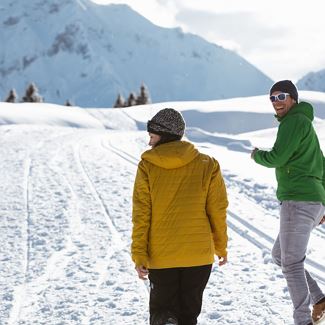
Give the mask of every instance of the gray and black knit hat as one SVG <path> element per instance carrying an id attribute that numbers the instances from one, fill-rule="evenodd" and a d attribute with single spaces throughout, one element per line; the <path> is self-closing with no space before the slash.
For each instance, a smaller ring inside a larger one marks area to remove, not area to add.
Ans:
<path id="1" fill-rule="evenodd" d="M 181 113 L 172 108 L 166 108 L 159 111 L 152 119 L 148 121 L 147 126 L 147 130 L 148 132 L 160 135 L 168 134 L 180 136 L 182 137 L 184 135 L 185 127 L 185 122 L 183 117 Z"/>
<path id="2" fill-rule="evenodd" d="M 290 94 L 291 98 L 293 98 L 298 104 L 298 91 L 295 85 L 289 80 L 283 80 L 279 81 L 274 84 L 273 85 L 270 90 L 270 96 L 273 92 L 277 91 L 281 91 Z"/>

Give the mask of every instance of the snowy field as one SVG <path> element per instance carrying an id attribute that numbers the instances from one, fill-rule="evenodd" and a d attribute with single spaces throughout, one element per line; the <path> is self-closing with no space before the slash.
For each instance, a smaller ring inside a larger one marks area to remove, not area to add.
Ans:
<path id="1" fill-rule="evenodd" d="M 230 202 L 228 213 L 229 237 L 229 263 L 221 268 L 215 265 L 205 292 L 199 324 L 292 325 L 292 307 L 281 270 L 272 263 L 270 251 L 278 230 L 278 203 L 275 197 L 275 181 L 274 170 L 261 167 L 252 161 L 249 154 L 253 145 L 269 149 L 274 142 L 276 131 L 272 108 L 265 96 L 218 101 L 167 103 L 121 109 L 82 109 L 43 104 L 0 104 L 0 186 L 1 190 L 0 207 L 0 324 L 89 325 L 143 325 L 148 323 L 148 285 L 137 278 L 130 256 L 131 216 L 132 188 L 138 161 L 142 152 L 148 148 L 145 124 L 160 108 L 173 107 L 181 110 L 186 120 L 188 129 L 186 135 L 201 151 L 214 156 L 220 163 L 226 183 Z M 325 254 L 324 250 L 325 226 L 314 229 L 311 237 L 306 265 L 325 291 Z M 302 92 L 304 98 L 315 104 L 317 118 L 314 123 L 325 150 L 325 93 Z"/>

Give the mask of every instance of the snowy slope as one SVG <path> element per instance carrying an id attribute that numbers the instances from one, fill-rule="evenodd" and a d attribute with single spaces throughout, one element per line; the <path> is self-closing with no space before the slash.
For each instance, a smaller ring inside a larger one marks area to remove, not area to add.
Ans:
<path id="1" fill-rule="evenodd" d="M 62 0 L 53 2 L 49 0 L 32 0 L 25 2 L 10 0 L 2 0 L 0 4 L 0 24 L 1 28 L 0 39 L 0 95 L 3 99 L 12 87 L 22 96 L 28 83 L 35 82 L 46 102 L 62 104 L 69 99 L 78 106 L 87 107 L 112 107 L 119 91 L 126 97 L 131 91 L 138 92 L 142 81 L 148 86 L 153 101 L 180 100 L 205 100 L 243 96 L 259 95 L 271 85 L 272 81 L 257 69 L 237 54 L 207 41 L 197 36 L 183 33 L 180 29 L 169 29 L 156 26 L 125 5 L 98 5 L 88 0 Z"/>
<path id="2" fill-rule="evenodd" d="M 316 72 L 311 72 L 301 78 L 297 83 L 297 85 L 299 89 L 308 90 L 314 91 L 325 92 L 325 68 L 321 70 Z"/>
<path id="3" fill-rule="evenodd" d="M 214 156 L 220 163 L 227 186 L 230 202 L 228 213 L 229 237 L 229 264 L 222 268 L 215 266 L 204 296 L 204 302 L 199 324 L 247 325 L 252 324 L 271 325 L 292 324 L 290 300 L 281 271 L 271 262 L 270 250 L 278 229 L 278 204 L 275 198 L 274 171 L 254 164 L 249 157 L 250 146 L 269 147 L 273 144 L 276 128 L 259 129 L 253 119 L 260 119 L 259 115 L 267 114 L 266 119 L 272 119 L 272 109 L 265 96 L 223 101 L 165 103 L 130 109 L 79 109 L 40 104 L 0 104 L 0 174 L 1 178 L 0 221 L 0 324 L 68 324 L 85 325 L 146 324 L 148 315 L 148 289 L 145 283 L 137 279 L 129 252 L 131 228 L 131 201 L 133 181 L 141 152 L 147 149 L 148 136 L 143 127 L 146 120 L 162 107 L 171 106 L 180 107 L 185 117 L 195 112 L 195 119 L 188 121 L 187 137 L 193 141 L 200 150 Z M 324 252 L 320 248 L 324 245 L 325 229 L 323 225 L 315 229 L 311 237 L 306 264 L 325 290 Z M 232 132 L 205 129 L 207 116 L 218 124 L 218 119 L 230 116 L 235 120 L 244 116 L 246 123 L 252 123 L 249 131 L 234 132 L 231 124 L 226 122 Z M 322 94 L 305 92 L 304 97 L 319 103 L 319 112 L 325 104 Z M 315 123 L 322 144 L 325 145 L 325 122 L 318 118 Z"/>

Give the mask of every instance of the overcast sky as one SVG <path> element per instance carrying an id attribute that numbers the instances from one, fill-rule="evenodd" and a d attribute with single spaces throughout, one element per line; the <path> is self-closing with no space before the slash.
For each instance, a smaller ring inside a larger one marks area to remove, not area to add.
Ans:
<path id="1" fill-rule="evenodd" d="M 289 79 L 296 81 L 309 72 L 325 69 L 325 27 L 324 0 L 275 0 L 271 1 L 251 0 L 122 0 L 93 0 L 94 2 L 103 4 L 116 3 L 125 3 L 155 24 L 164 27 L 181 27 L 184 32 L 190 32 L 201 36 L 209 41 L 235 51 L 274 80 Z"/>

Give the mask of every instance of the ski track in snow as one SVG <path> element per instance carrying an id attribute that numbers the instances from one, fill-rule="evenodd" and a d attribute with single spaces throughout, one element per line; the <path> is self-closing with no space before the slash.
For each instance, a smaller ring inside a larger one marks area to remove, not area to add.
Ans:
<path id="1" fill-rule="evenodd" d="M 148 291 L 147 284 L 137 279 L 129 251 L 131 239 L 131 202 L 133 183 L 138 162 L 146 141 L 144 133 L 89 130 L 54 127 L 7 126 L 0 129 L 2 182 L 0 186 L 4 194 L 0 200 L 1 217 L 0 230 L 1 253 L 0 258 L 0 324 L 93 324 L 148 324 Z M 231 203 L 228 216 L 229 228 L 229 263 L 221 268 L 215 265 L 205 292 L 199 324 L 241 324 L 276 325 L 287 324 L 291 317 L 291 304 L 281 271 L 271 261 L 270 250 L 274 235 L 274 224 L 278 222 L 276 202 L 273 197 L 272 190 L 256 184 L 251 180 L 240 180 L 237 176 L 225 171 L 224 175 Z M 312 250 L 309 262 L 315 262 L 312 271 L 324 281 L 324 267 L 312 259 Z M 315 243 L 325 238 L 322 227 L 314 236 Z M 254 212 L 254 218 L 247 215 L 247 207 Z M 266 224 L 262 222 L 266 215 L 270 221 Z M 255 215 L 262 217 L 259 224 Z M 126 152 L 132 147 L 132 154 Z"/>
<path id="2" fill-rule="evenodd" d="M 14 296 L 15 303 L 11 311 L 9 320 L 9 324 L 15 324 L 19 318 L 20 314 L 21 306 L 26 296 L 25 288 L 25 284 L 27 281 L 28 272 L 29 268 L 30 244 L 30 239 L 29 222 L 30 224 L 29 215 L 29 203 L 28 199 L 29 195 L 28 190 L 28 180 L 30 175 L 31 169 L 31 159 L 27 158 L 25 161 L 24 183 L 23 187 L 25 193 L 24 202 L 26 213 L 25 222 L 26 226 L 25 251 L 25 255 L 23 271 L 23 283 L 15 289 Z"/>
<path id="3" fill-rule="evenodd" d="M 29 189 L 28 195 L 30 244 L 25 244 L 24 249 L 30 246 L 29 265 L 24 276 L 24 267 L 20 266 L 20 284 L 16 283 L 14 275 L 6 282 L 1 280 L 1 291 L 8 294 L 2 301 L 10 301 L 1 311 L 1 324 L 41 324 L 104 324 L 107 319 L 113 324 L 120 323 L 120 318 L 124 318 L 123 323 L 130 324 L 145 321 L 147 314 L 138 315 L 137 306 L 145 310 L 148 293 L 145 285 L 134 278 L 134 269 L 130 259 L 128 241 L 123 242 L 117 230 L 111 226 L 110 218 L 87 173 L 86 168 L 92 169 L 93 158 L 98 154 L 91 151 L 84 158 L 88 162 L 82 162 L 82 150 L 88 150 L 80 138 L 92 132 L 74 130 L 74 134 L 62 137 L 54 141 L 50 141 L 37 150 L 31 164 L 29 185 L 24 187 Z M 108 203 L 110 203 L 113 190 L 118 198 L 121 190 L 111 188 L 113 184 L 118 186 L 123 168 L 114 169 L 121 164 L 110 160 L 106 173 L 101 171 L 99 178 L 107 177 L 105 190 L 110 192 Z M 5 251 L 8 264 L 18 260 L 22 263 L 27 259 L 17 256 L 17 250 Z M 124 305 L 136 307 L 132 310 L 125 309 Z M 24 148 L 30 147 L 30 142 L 26 140 Z M 119 206 L 119 215 L 125 213 Z M 17 227 L 15 227 L 13 237 L 17 234 Z M 23 290 L 25 299 L 20 299 Z M 93 144 L 89 144 L 89 149 L 94 148 Z M 45 129 L 43 136 L 48 136 Z M 55 133 L 57 129 L 49 130 Z M 12 180 L 8 180 L 8 185 Z"/>

